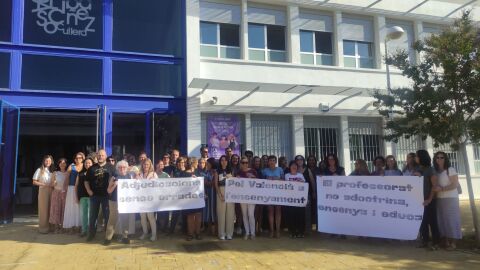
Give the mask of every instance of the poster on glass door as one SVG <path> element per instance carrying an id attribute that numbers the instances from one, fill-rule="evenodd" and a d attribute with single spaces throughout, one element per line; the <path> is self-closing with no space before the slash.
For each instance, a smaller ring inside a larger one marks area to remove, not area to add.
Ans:
<path id="1" fill-rule="evenodd" d="M 241 155 L 241 123 L 239 117 L 234 115 L 211 115 L 207 117 L 207 136 L 208 140 L 209 156 L 217 159 L 221 156 L 225 154 L 225 149 L 229 147 L 233 150 L 233 154 Z"/>

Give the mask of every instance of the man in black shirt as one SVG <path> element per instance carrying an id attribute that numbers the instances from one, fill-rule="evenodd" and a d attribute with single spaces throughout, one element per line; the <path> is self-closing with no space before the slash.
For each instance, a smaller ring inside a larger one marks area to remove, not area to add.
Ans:
<path id="1" fill-rule="evenodd" d="M 98 163 L 88 169 L 86 178 L 85 187 L 90 197 L 90 208 L 89 231 L 87 241 L 91 241 L 95 237 L 96 231 L 96 225 L 100 207 L 101 205 L 104 218 L 105 226 L 108 222 L 109 211 L 108 204 L 108 194 L 107 190 L 110 178 L 114 175 L 115 170 L 113 166 L 106 162 L 107 154 L 105 149 L 99 150 L 97 155 Z"/>

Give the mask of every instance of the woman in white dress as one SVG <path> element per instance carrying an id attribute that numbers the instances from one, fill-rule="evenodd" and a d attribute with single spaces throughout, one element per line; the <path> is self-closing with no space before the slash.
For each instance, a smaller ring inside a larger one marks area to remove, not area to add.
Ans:
<path id="1" fill-rule="evenodd" d="M 49 217 L 50 204 L 52 189 L 52 173 L 53 169 L 52 166 L 54 161 L 52 155 L 47 155 L 43 157 L 42 165 L 35 172 L 32 180 L 34 185 L 39 187 L 38 198 L 38 206 L 39 228 L 39 233 L 47 234 L 50 230 Z"/>
<path id="2" fill-rule="evenodd" d="M 69 173 L 69 180 L 66 199 L 65 210 L 63 224 L 63 228 L 68 230 L 69 233 L 73 233 L 77 231 L 81 224 L 80 217 L 80 213 L 79 200 L 77 197 L 78 178 L 79 172 L 83 171 L 83 163 L 85 159 L 84 153 L 80 152 L 75 155 L 74 159 L 74 163 L 69 166 L 67 170 Z"/>

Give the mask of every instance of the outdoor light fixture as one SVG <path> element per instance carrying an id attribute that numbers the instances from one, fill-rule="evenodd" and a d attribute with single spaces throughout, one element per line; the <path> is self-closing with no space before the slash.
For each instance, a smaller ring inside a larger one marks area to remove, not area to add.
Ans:
<path id="1" fill-rule="evenodd" d="M 213 96 L 210 101 L 211 104 L 213 105 L 217 104 L 218 100 L 218 97 L 214 96 Z"/>

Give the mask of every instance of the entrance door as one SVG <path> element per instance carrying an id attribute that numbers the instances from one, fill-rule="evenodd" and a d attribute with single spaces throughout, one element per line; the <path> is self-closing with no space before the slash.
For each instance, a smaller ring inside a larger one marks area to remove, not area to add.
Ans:
<path id="1" fill-rule="evenodd" d="M 180 149 L 181 145 L 181 118 L 179 115 L 167 113 L 163 110 L 154 109 L 146 113 L 146 143 L 147 155 L 151 157 L 154 164 L 165 155 L 164 154 L 169 152 L 174 149 Z"/>
<path id="2" fill-rule="evenodd" d="M 4 101 L 0 100 L 0 169 L 0 223 L 8 223 L 13 221 L 13 207 L 16 188 L 16 171 L 17 165 L 18 143 L 20 112 L 19 108 Z"/>

